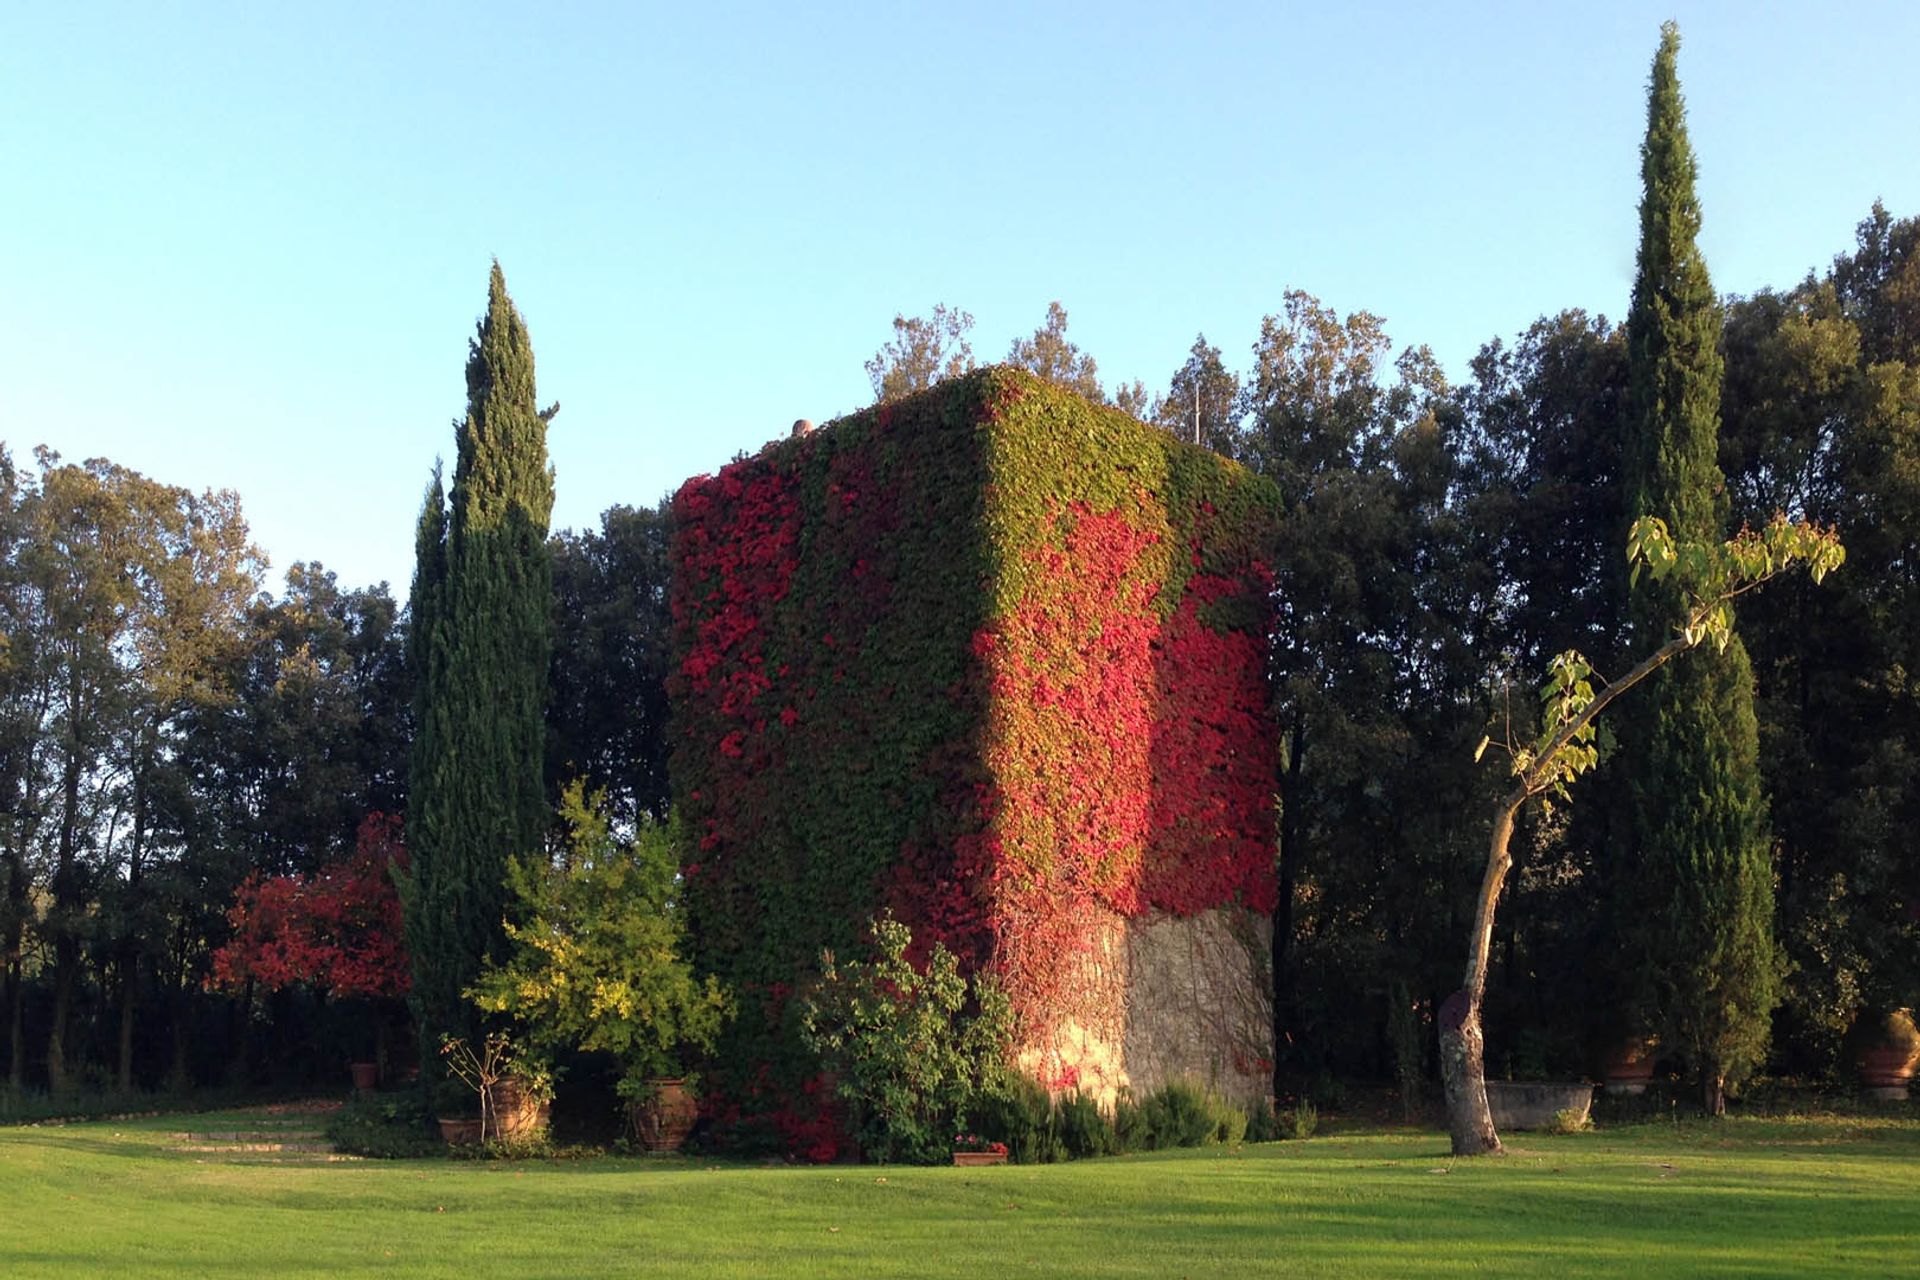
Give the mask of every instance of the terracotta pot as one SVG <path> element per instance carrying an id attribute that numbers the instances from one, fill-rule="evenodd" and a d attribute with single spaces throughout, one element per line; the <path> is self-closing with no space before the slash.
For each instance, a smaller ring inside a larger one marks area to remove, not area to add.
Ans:
<path id="1" fill-rule="evenodd" d="M 1908 1098 L 1908 1086 L 1920 1057 L 1920 1038 L 1916 1037 L 1914 1020 L 1909 1010 L 1901 1009 L 1882 1015 L 1861 1015 L 1848 1035 L 1850 1052 L 1863 1095 L 1875 1101 L 1900 1102 Z"/>
<path id="2" fill-rule="evenodd" d="M 1857 1054 L 1856 1069 L 1859 1083 L 1864 1093 L 1873 1100 L 1895 1102 L 1907 1100 L 1908 1088 L 1915 1066 L 1913 1049 L 1904 1045 L 1879 1044 L 1864 1048 Z"/>
<path id="3" fill-rule="evenodd" d="M 476 1145 L 481 1141 L 482 1122 L 479 1117 L 442 1117 L 437 1120 L 443 1140 L 451 1146 Z"/>
<path id="4" fill-rule="evenodd" d="M 953 1165 L 961 1167 L 1001 1165 L 1008 1163 L 1009 1157 L 1007 1152 L 979 1151 L 955 1151 L 952 1156 Z"/>
<path id="5" fill-rule="evenodd" d="M 697 1102 L 683 1078 L 650 1081 L 653 1097 L 630 1106 L 630 1117 L 636 1138 L 649 1151 L 678 1151 L 695 1125 L 698 1114 Z"/>
<path id="6" fill-rule="evenodd" d="M 378 1065 L 372 1062 L 355 1062 L 350 1064 L 350 1070 L 353 1086 L 356 1090 L 364 1092 L 375 1090 L 378 1082 Z"/>
<path id="7" fill-rule="evenodd" d="M 1653 1074 L 1655 1045 L 1651 1038 L 1633 1037 L 1614 1043 L 1603 1056 L 1601 1073 L 1605 1089 L 1610 1096 L 1636 1096 L 1645 1092 Z"/>
<path id="8" fill-rule="evenodd" d="M 498 1137 L 509 1139 L 529 1137 L 544 1131 L 550 1121 L 551 1107 L 548 1101 L 535 1099 L 529 1095 L 522 1080 L 512 1077 L 500 1079 L 493 1087 L 494 1120 Z"/>

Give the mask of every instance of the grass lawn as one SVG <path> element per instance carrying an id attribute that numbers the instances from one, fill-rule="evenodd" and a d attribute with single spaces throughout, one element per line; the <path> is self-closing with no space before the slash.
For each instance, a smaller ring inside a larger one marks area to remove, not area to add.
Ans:
<path id="1" fill-rule="evenodd" d="M 270 1156 L 184 1151 L 175 1130 L 249 1129 L 289 1122 L 252 1111 L 0 1130 L 0 1275 L 332 1275 L 362 1271 L 414 1275 L 938 1276 L 1507 1275 L 1891 1275 L 1920 1273 L 1920 1121 L 1824 1117 L 1648 1125 L 1570 1136 L 1515 1135 L 1504 1160 L 1452 1161 L 1437 1131 L 1368 1130 L 1230 1150 L 1218 1148 L 1044 1166 L 976 1170 L 853 1167 L 763 1168 L 670 1159 L 490 1164 L 455 1162 L 264 1163 Z"/>

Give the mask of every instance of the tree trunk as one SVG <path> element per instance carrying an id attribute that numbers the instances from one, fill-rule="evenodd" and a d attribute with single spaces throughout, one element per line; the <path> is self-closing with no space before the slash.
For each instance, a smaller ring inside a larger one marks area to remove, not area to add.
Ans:
<path id="1" fill-rule="evenodd" d="M 1452 1153 L 1459 1156 L 1505 1153 L 1492 1120 L 1485 1088 L 1484 1051 L 1478 1004 L 1465 989 L 1448 998 L 1439 1013 L 1441 1070 L 1445 1092 Z"/>
<path id="2" fill-rule="evenodd" d="M 1721 1117 L 1725 1115 L 1726 1109 L 1725 1075 L 1716 1068 L 1710 1067 L 1703 1070 L 1701 1083 L 1703 1111 L 1710 1117 Z"/>
<path id="3" fill-rule="evenodd" d="M 177 1092 L 185 1092 L 192 1086 L 188 1058 L 190 1003 L 190 994 L 183 984 L 174 984 L 169 999 L 171 1007 L 171 1064 L 168 1076 L 168 1088 Z"/>
<path id="4" fill-rule="evenodd" d="M 8 1031 L 8 1085 L 16 1092 L 24 1088 L 26 1057 L 24 1018 L 24 922 L 26 917 L 28 881 L 23 852 L 27 840 L 26 821 L 24 816 L 10 828 L 10 843 L 0 864 L 5 874 L 5 902 L 0 904 L 0 919 L 4 924 L 0 931 L 0 987 L 4 990 L 5 1020 Z M 25 809 L 20 789 L 10 787 L 8 794 Z"/>
<path id="5" fill-rule="evenodd" d="M 1524 787 L 1504 800 L 1494 819 L 1487 864 L 1478 900 L 1463 988 L 1449 997 L 1439 1012 L 1440 1056 L 1453 1154 L 1464 1156 L 1504 1153 L 1493 1123 L 1485 1089 L 1483 1032 L 1481 1017 L 1495 909 L 1504 877 L 1510 865 L 1509 849 L 1516 814 L 1527 795 Z"/>
<path id="6" fill-rule="evenodd" d="M 26 1045 L 24 1018 L 24 987 L 21 961 L 17 951 L 8 957 L 5 975 L 9 1048 L 9 1066 L 8 1081 L 10 1088 L 17 1093 L 25 1087 Z"/>
<path id="7" fill-rule="evenodd" d="M 1282 785 L 1277 878 L 1277 897 L 1272 919 L 1271 944 L 1273 999 L 1274 1070 L 1271 1085 L 1276 1098 L 1285 1093 L 1282 1076 L 1292 1052 L 1298 1017 L 1291 952 L 1294 930 L 1294 901 L 1301 859 L 1301 762 L 1304 743 L 1304 727 L 1296 722 L 1289 735 L 1287 768 Z"/>
<path id="8" fill-rule="evenodd" d="M 56 1094 L 65 1093 L 70 1083 L 67 1067 L 65 1032 L 69 1021 L 75 972 L 78 963 L 77 942 L 69 933 L 56 939 L 53 1002 L 47 1039 L 46 1064 L 49 1092 Z"/>
<path id="9" fill-rule="evenodd" d="M 138 978 L 138 953 L 130 949 L 123 956 L 120 967 L 121 989 L 118 1045 L 117 1084 L 121 1093 L 130 1093 L 133 1088 L 133 1064 L 135 1019 Z"/>
<path id="10" fill-rule="evenodd" d="M 52 879 L 52 930 L 54 938 L 54 1001 L 48 1034 L 46 1063 L 50 1092 L 61 1093 L 69 1086 L 66 1056 L 66 1036 L 79 957 L 78 921 L 82 896 L 78 884 L 77 849 L 82 763 L 79 741 L 70 739 L 62 771 L 62 808 L 57 847 L 57 860 Z"/>

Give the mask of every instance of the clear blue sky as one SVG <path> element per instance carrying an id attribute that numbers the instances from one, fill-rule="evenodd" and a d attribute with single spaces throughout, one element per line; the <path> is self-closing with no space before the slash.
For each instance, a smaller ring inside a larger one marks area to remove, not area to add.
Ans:
<path id="1" fill-rule="evenodd" d="M 1845 248 L 1876 196 L 1900 216 L 1920 214 L 1920 4 L 1041 4 L 267 4 L 12 4 L 0 19 L 0 435 L 19 456 L 43 441 L 75 459 L 102 454 L 173 483 L 236 488 L 274 566 L 318 558 L 354 585 L 385 578 L 404 594 L 420 490 L 463 405 L 465 347 L 496 254 L 534 336 L 542 398 L 563 403 L 549 440 L 559 482 L 555 525 L 586 525 L 613 502 L 644 503 L 782 432 L 797 415 L 826 420 L 871 398 L 862 365 L 889 336 L 892 316 L 945 302 L 974 312 L 976 354 L 995 360 L 1059 298 L 1104 376 L 1162 387 L 1201 329 L 1241 368 L 1261 320 L 1292 286 L 1385 317 L 1396 341 L 1430 344 L 1457 378 L 1480 343 L 1567 306 L 1621 316 L 1631 281 L 1645 78 L 1662 17 L 1677 16 L 1710 263 L 1722 292 L 1789 285 Z"/>

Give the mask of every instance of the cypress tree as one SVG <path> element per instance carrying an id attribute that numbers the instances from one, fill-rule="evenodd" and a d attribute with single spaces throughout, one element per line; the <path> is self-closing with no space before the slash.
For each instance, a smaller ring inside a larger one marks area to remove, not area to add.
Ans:
<path id="1" fill-rule="evenodd" d="M 496 261 L 491 272 L 488 308 L 469 347 L 467 416 L 457 426 L 457 458 L 450 500 L 444 503 L 437 471 L 418 525 L 409 650 L 415 683 L 416 737 L 410 767 L 409 846 L 412 866 L 405 888 L 407 937 L 414 964 L 414 1006 L 426 1062 L 433 1062 L 442 1034 L 473 1034 L 475 1015 L 462 996 L 488 958 L 503 958 L 507 859 L 538 850 L 548 823 L 543 790 L 544 706 L 550 648 L 551 568 L 546 538 L 554 491 L 544 440 L 553 409 L 537 409 L 532 348 Z"/>
<path id="2" fill-rule="evenodd" d="M 1780 974 L 1772 932 L 1770 841 L 1759 767 L 1751 667 L 1737 635 L 1723 651 L 1705 650 L 1656 674 L 1626 733 L 1633 850 L 1619 883 L 1628 1001 L 1637 1020 L 1684 1054 L 1698 1074 L 1705 1106 L 1714 1115 L 1724 1110 L 1724 1089 L 1758 1064 L 1765 1050 Z M 1729 505 L 1717 457 L 1721 312 L 1696 241 L 1700 223 L 1694 164 L 1675 65 L 1680 36 L 1671 21 L 1664 25 L 1650 80 L 1637 275 L 1627 327 L 1629 379 L 1623 466 L 1629 519 L 1658 515 L 1680 542 L 1716 542 L 1724 537 Z M 1637 649 L 1646 650 L 1670 638 L 1683 610 L 1678 585 L 1641 581 L 1631 593 L 1630 616 Z"/>

